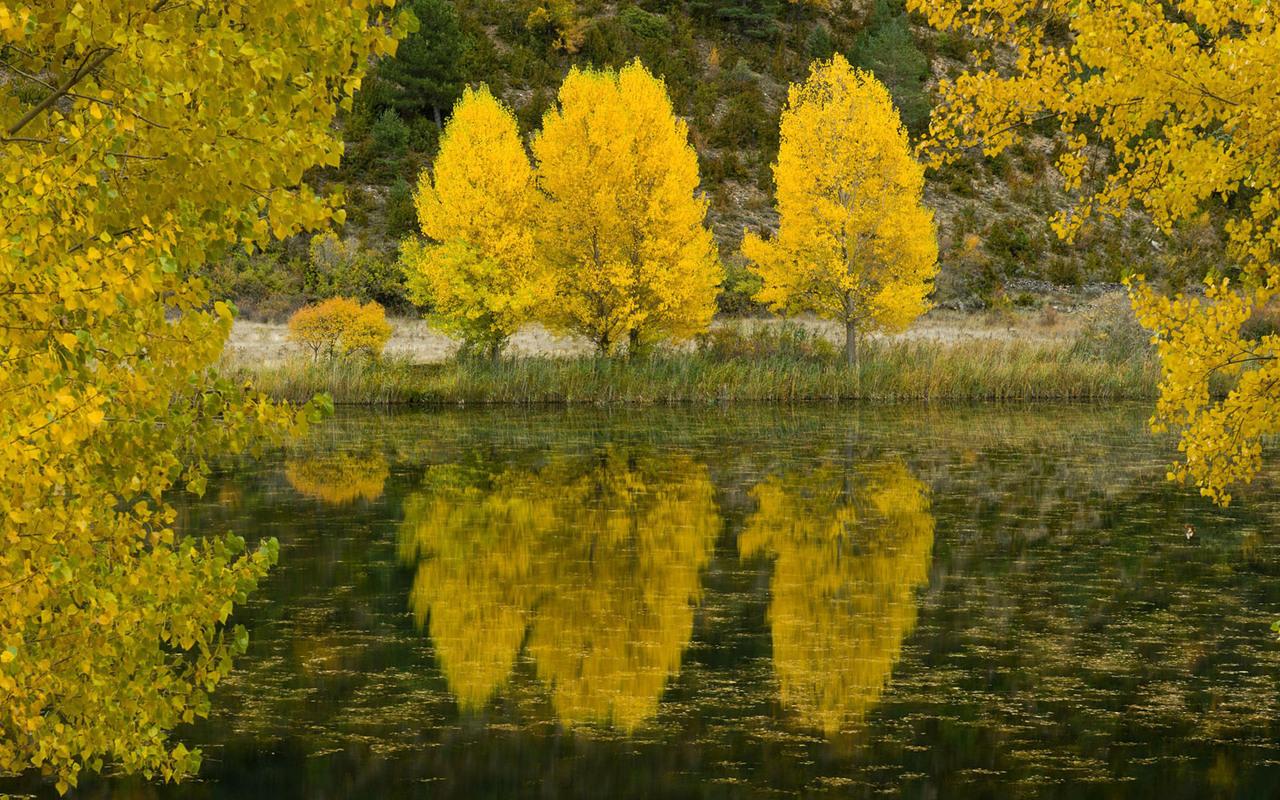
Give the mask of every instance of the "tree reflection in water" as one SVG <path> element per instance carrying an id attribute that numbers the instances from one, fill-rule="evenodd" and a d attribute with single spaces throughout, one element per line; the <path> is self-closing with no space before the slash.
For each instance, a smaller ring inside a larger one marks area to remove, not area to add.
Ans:
<path id="1" fill-rule="evenodd" d="M 832 736 L 859 724 L 878 700 L 917 618 L 914 590 L 927 583 L 934 533 L 928 490 L 901 462 L 891 461 L 845 469 L 829 466 L 767 478 L 750 492 L 759 505 L 738 542 L 744 559 L 764 553 L 775 558 L 768 617 L 772 632 L 773 659 L 782 701 L 803 723 Z"/>
<path id="2" fill-rule="evenodd" d="M 334 452 L 286 459 L 285 474 L 290 485 L 300 494 L 333 505 L 347 505 L 361 499 L 372 502 L 380 497 L 389 474 L 389 468 L 385 457 L 380 451 L 365 455 L 344 452 Z"/>
<path id="3" fill-rule="evenodd" d="M 549 692 L 556 716 L 564 723 L 598 722 L 630 732 L 656 715 L 664 687 L 679 671 L 701 593 L 700 572 L 708 565 L 721 522 L 706 468 L 685 456 L 654 455 L 608 446 L 588 456 L 554 455 L 538 469 L 511 467 L 491 477 L 452 467 L 429 470 L 425 488 L 407 499 L 399 543 L 401 560 L 418 566 L 410 602 L 418 623 L 428 627 L 443 672 L 463 709 L 478 709 L 503 690 L 524 647 Z"/>

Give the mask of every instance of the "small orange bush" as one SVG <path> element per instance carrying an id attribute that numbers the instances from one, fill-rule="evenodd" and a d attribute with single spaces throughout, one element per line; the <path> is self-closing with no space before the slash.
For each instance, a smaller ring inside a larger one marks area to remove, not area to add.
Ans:
<path id="1" fill-rule="evenodd" d="M 361 304 L 351 298 L 337 297 L 298 310 L 288 321 L 289 339 L 307 348 L 315 359 L 324 356 L 330 358 L 362 352 L 372 358 L 378 358 L 390 336 L 391 326 L 386 322 L 384 308 L 376 302 Z"/>

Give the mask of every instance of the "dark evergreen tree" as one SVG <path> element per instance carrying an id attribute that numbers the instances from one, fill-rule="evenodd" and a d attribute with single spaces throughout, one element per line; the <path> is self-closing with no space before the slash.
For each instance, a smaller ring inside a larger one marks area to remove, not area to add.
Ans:
<path id="1" fill-rule="evenodd" d="M 754 39 L 769 40 L 775 38 L 780 32 L 779 22 L 787 12 L 788 4 L 783 0 L 690 0 L 689 5 L 690 10 L 697 15 L 714 22 L 735 27 L 745 35 Z"/>
<path id="2" fill-rule="evenodd" d="M 912 36 L 909 20 L 902 0 L 876 0 L 868 27 L 860 34 L 848 56 L 853 65 L 871 71 L 889 90 L 900 112 L 904 125 L 915 135 L 927 129 L 932 104 L 925 87 L 929 76 L 929 59 L 920 49 Z"/>
<path id="3" fill-rule="evenodd" d="M 377 69 L 377 78 L 389 85 L 390 104 L 404 117 L 432 115 L 438 125 L 442 126 L 444 113 L 449 110 L 460 95 L 464 82 L 462 63 L 468 49 L 468 41 L 460 26 L 456 10 L 451 0 L 412 0 L 410 8 L 419 21 L 419 29 L 401 41 L 394 58 L 383 61 Z"/>

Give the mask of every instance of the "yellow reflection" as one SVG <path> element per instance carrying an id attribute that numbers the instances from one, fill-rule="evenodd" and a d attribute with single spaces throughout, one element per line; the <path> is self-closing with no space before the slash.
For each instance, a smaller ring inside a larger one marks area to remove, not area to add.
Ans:
<path id="1" fill-rule="evenodd" d="M 540 680 L 548 686 L 554 711 L 564 723 L 601 722 L 629 731 L 655 715 L 666 682 L 679 672 L 683 652 L 691 639 L 694 611 L 700 596 L 700 572 L 708 563 L 721 524 L 706 468 L 682 456 L 655 458 L 608 449 L 588 458 L 557 456 L 539 470 L 510 469 L 480 485 L 463 475 L 428 475 L 429 489 L 408 500 L 400 542 L 401 556 L 409 563 L 419 563 L 410 603 L 420 624 L 427 623 L 444 673 L 461 706 L 472 709 L 489 701 L 507 682 L 524 643 Z"/>
<path id="2" fill-rule="evenodd" d="M 899 462 L 886 462 L 849 470 L 826 467 L 810 472 L 766 479 L 751 492 L 759 505 L 739 540 L 742 557 L 763 553 L 775 556 L 769 615 L 772 633 L 774 663 L 783 703 L 805 724 L 831 736 L 860 722 L 878 700 L 917 618 L 914 590 L 927 583 L 934 530 L 927 488 Z"/>
<path id="3" fill-rule="evenodd" d="M 359 499 L 371 501 L 380 497 L 389 474 L 389 467 L 382 453 L 366 455 L 337 452 L 314 456 L 287 459 L 285 467 L 286 478 L 293 488 L 302 495 L 334 505 L 347 505 Z"/>

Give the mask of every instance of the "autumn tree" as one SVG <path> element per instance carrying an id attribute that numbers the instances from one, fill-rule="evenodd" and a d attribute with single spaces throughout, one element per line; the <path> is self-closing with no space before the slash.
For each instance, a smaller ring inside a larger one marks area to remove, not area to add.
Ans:
<path id="1" fill-rule="evenodd" d="M 313 360 L 323 356 L 329 359 L 357 354 L 374 359 L 379 358 L 392 332 L 391 325 L 386 321 L 384 309 L 377 302 L 359 303 L 352 298 L 336 297 L 314 305 L 305 306 L 294 313 L 288 321 L 288 339 L 311 352 Z"/>
<path id="2" fill-rule="evenodd" d="M 1204 494 L 1223 504 L 1230 500 L 1230 486 L 1249 481 L 1261 465 L 1262 439 L 1280 430 L 1280 337 L 1244 337 L 1240 326 L 1280 291 L 1280 88 L 1275 55 L 1280 47 L 1280 21 L 1274 3 L 1244 0 L 1117 3 L 1106 0 L 942 0 L 909 0 L 908 5 L 940 29 L 970 33 L 984 46 L 972 71 L 940 84 L 941 103 L 932 122 L 927 151 L 936 162 L 974 147 L 995 156 L 1017 142 L 1033 123 L 1058 126 L 1062 142 L 1057 168 L 1079 201 L 1053 219 L 1057 232 L 1069 241 L 1095 216 L 1118 216 L 1140 206 L 1165 232 L 1212 209 L 1223 222 L 1236 281 L 1223 274 L 1209 274 L 1204 295 L 1164 296 L 1137 276 L 1130 285 L 1138 318 L 1153 332 L 1164 371 L 1153 426 L 1180 431 L 1183 460 L 1171 470 L 1171 478 L 1197 483 Z M 1009 61 L 990 57 L 996 47 L 1007 47 L 1019 57 Z M 1221 399 L 1211 394 L 1211 380 L 1229 389 Z"/>
<path id="3" fill-rule="evenodd" d="M 575 0 L 525 0 L 522 5 L 528 9 L 524 23 L 526 29 L 530 32 L 545 37 L 553 49 L 569 54 L 577 53 L 581 47 L 585 38 L 588 21 L 581 16 Z"/>
<path id="4" fill-rule="evenodd" d="M 519 326 L 530 318 L 541 282 L 534 251 L 532 218 L 534 201 L 532 170 L 512 113 L 485 88 L 465 91 L 447 125 L 434 166 L 420 175 L 416 199 L 419 222 L 427 243 L 407 240 L 401 250 L 411 297 L 418 303 L 432 306 L 432 321 L 444 331 L 460 337 L 468 347 L 480 349 L 496 357 Z"/>
<path id="5" fill-rule="evenodd" d="M 684 338 L 706 329 L 713 314 L 722 274 L 713 237 L 704 222 L 708 202 L 697 194 L 699 179 L 696 153 L 689 143 L 687 125 L 675 116 L 664 85 L 636 61 L 618 72 L 572 69 L 561 86 L 557 105 L 548 112 L 532 145 L 541 200 L 538 217 L 539 251 L 546 264 L 552 289 L 544 315 L 551 326 L 586 336 L 606 355 L 627 341 L 631 352 L 662 338 Z"/>
<path id="6" fill-rule="evenodd" d="M 780 227 L 770 241 L 748 231 L 741 249 L 763 284 L 755 299 L 785 314 L 809 311 L 844 324 L 846 361 L 856 363 L 859 338 L 869 332 L 901 330 L 926 310 L 937 266 L 937 244 L 932 212 L 922 204 L 923 168 L 913 157 L 900 119 L 886 88 L 868 73 L 854 69 L 838 54 L 829 61 L 815 63 L 806 82 L 791 87 L 781 121 L 781 142 L 774 170 Z"/>
<path id="7" fill-rule="evenodd" d="M 193 270 L 231 245 L 252 248 L 336 218 L 339 198 L 319 195 L 300 180 L 309 167 L 337 164 L 343 148 L 331 125 L 339 105 L 349 101 L 371 56 L 390 53 L 401 30 L 383 1 L 319 2 L 121 0 L 0 2 L 0 400 L 0 766 L 0 774 L 39 769 L 66 792 L 84 769 L 112 768 L 177 780 L 197 769 L 200 755 L 167 741 L 172 727 L 208 713 L 210 693 L 245 646 L 245 632 L 223 624 L 276 557 L 273 540 L 249 552 L 232 536 L 184 540 L 174 529 L 175 512 L 162 498 L 177 486 L 202 491 L 208 458 L 272 442 L 309 414 L 281 406 L 210 371 L 230 330 L 233 308 L 211 298 Z"/>

